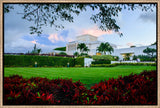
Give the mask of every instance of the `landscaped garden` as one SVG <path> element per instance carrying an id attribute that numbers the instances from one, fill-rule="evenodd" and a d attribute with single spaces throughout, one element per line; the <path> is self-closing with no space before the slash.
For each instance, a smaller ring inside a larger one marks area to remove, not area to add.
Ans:
<path id="1" fill-rule="evenodd" d="M 87 89 L 82 82 L 78 81 L 74 82 L 70 79 L 71 80 L 63 79 L 58 79 L 50 80 L 46 78 L 37 77 L 26 79 L 22 77 L 17 75 L 8 77 L 4 77 L 4 105 L 46 105 L 50 104 L 55 105 L 55 104 L 66 105 L 78 104 L 79 105 L 86 104 L 92 105 L 90 104 L 101 105 L 152 105 L 156 105 L 157 103 L 157 72 L 155 71 L 145 71 L 137 75 L 132 75 L 121 77 L 117 79 L 110 78 L 107 80 L 102 81 L 97 84 L 93 85 L 90 89 Z"/>
<path id="2" fill-rule="evenodd" d="M 110 61 L 108 62 L 98 60 L 91 65 L 91 67 L 84 67 L 84 57 L 72 58 L 63 57 L 23 56 L 10 56 L 6 55 L 8 56 L 4 56 L 4 96 L 4 105 L 56 105 L 83 105 L 81 104 L 90 105 L 126 105 L 147 105 L 151 104 L 153 105 L 157 104 L 157 78 L 156 63 L 132 63 L 104 64 L 106 63 L 110 63 Z M 97 63 L 105 63 L 103 64 L 95 64 Z M 69 63 L 69 66 L 66 65 Z M 37 62 L 37 64 L 34 63 Z"/>
<path id="3" fill-rule="evenodd" d="M 110 67 L 104 68 L 106 67 L 100 67 L 82 68 L 72 68 L 74 67 L 69 68 L 65 67 L 67 68 L 42 68 L 44 67 L 38 68 L 33 68 L 25 67 L 27 68 L 19 67 L 10 67 L 4 68 L 4 76 L 19 75 L 25 77 L 23 78 L 40 77 L 46 78 L 44 77 L 51 79 L 63 78 L 68 79 L 72 78 L 73 81 L 77 81 L 79 80 L 88 87 L 95 84 L 95 83 L 99 83 L 100 81 L 105 79 L 107 80 L 110 78 L 118 78 L 118 76 L 126 76 L 131 74 L 131 73 L 135 74 L 139 74 L 144 70 L 156 70 L 156 66 L 129 66 L 121 65 L 123 66 Z"/>

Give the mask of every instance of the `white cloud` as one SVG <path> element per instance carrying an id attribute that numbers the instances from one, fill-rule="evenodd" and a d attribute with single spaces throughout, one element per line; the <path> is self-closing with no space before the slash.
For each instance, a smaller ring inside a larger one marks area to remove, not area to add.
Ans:
<path id="1" fill-rule="evenodd" d="M 58 36 L 58 34 L 52 34 L 50 35 L 49 35 L 48 39 L 53 43 L 55 43 L 59 41 L 64 41 L 64 38 L 62 36 Z"/>

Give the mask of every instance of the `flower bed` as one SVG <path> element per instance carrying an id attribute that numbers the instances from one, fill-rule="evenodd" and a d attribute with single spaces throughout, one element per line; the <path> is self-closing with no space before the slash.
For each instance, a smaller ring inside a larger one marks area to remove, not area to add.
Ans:
<path id="1" fill-rule="evenodd" d="M 3 100 L 4 105 L 46 105 L 50 104 L 69 105 L 75 104 L 73 105 L 79 104 L 77 105 L 84 104 L 108 105 L 112 104 L 115 105 L 124 104 L 124 105 L 128 104 L 130 105 L 141 104 L 145 105 L 152 104 L 152 105 L 157 104 L 157 72 L 155 71 L 145 71 L 138 75 L 131 75 L 123 77 L 119 77 L 118 79 L 109 79 L 107 82 L 106 80 L 92 86 L 90 90 L 87 90 L 85 86 L 80 81 L 74 82 L 70 79 L 58 79 L 50 80 L 46 78 L 39 78 L 39 77 L 27 79 L 23 78 L 20 76 L 16 75 L 9 77 L 4 77 L 4 102 Z"/>
<path id="2" fill-rule="evenodd" d="M 110 79 L 107 81 L 102 81 L 98 84 L 94 85 L 96 86 L 91 87 L 91 89 L 87 96 L 89 96 L 89 104 L 102 104 L 121 105 L 140 105 L 157 104 L 157 75 L 156 71 L 151 71 L 149 72 L 145 71 L 138 75 L 131 75 L 123 77 L 119 77 L 118 79 Z"/>

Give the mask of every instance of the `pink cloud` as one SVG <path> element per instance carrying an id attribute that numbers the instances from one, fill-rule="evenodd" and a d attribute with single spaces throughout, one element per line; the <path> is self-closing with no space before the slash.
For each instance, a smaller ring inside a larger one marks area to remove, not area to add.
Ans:
<path id="1" fill-rule="evenodd" d="M 101 30 L 97 27 L 99 26 L 93 26 L 92 28 L 88 29 L 84 29 L 80 31 L 80 35 L 87 34 L 93 35 L 98 37 L 105 34 L 112 34 L 114 32 L 112 30 L 104 31 Z"/>
<path id="2" fill-rule="evenodd" d="M 61 36 L 57 37 L 59 36 L 56 34 L 52 34 L 47 38 L 53 43 L 55 43 L 57 41 L 64 41 L 64 38 Z"/>
<path id="3" fill-rule="evenodd" d="M 65 41 L 63 37 L 61 35 L 59 39 L 62 41 Z"/>
<path id="4" fill-rule="evenodd" d="M 133 46 L 135 44 L 131 43 L 128 43 L 125 45 L 129 46 Z"/>
<path id="5" fill-rule="evenodd" d="M 30 41 L 35 44 L 37 43 L 35 39 L 34 41 Z"/>

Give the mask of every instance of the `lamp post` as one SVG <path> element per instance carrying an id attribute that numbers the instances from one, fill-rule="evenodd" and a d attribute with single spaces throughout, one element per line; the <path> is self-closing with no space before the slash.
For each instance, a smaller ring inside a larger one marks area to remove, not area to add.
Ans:
<path id="1" fill-rule="evenodd" d="M 35 67 L 37 67 L 37 62 L 35 60 Z"/>
<path id="2" fill-rule="evenodd" d="M 69 61 L 67 64 L 67 67 L 69 67 Z"/>

